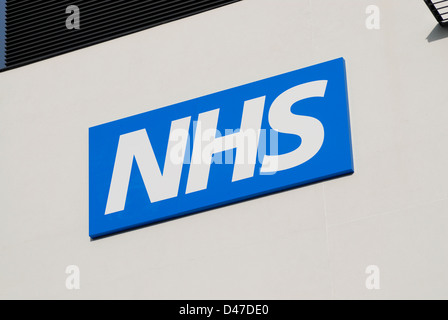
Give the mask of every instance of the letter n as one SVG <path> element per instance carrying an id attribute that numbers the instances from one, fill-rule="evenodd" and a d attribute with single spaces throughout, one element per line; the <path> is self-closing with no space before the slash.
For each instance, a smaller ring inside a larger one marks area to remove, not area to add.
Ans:
<path id="1" fill-rule="evenodd" d="M 145 187 L 151 202 L 155 202 L 175 197 L 178 195 L 181 174 L 184 162 L 177 159 L 184 159 L 188 137 L 188 131 L 190 124 L 190 117 L 188 117 L 172 122 L 170 134 L 163 172 L 160 169 L 149 138 L 145 129 L 125 134 L 120 136 L 118 146 L 105 213 L 106 215 L 118 212 L 124 210 L 131 173 L 133 163 L 135 159 L 141 173 Z M 173 155 L 175 150 L 179 150 L 179 143 L 182 155 L 176 154 L 176 160 Z"/>

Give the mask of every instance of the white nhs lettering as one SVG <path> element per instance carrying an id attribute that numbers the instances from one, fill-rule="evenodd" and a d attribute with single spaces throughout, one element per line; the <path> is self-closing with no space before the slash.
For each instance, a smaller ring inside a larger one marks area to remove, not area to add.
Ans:
<path id="1" fill-rule="evenodd" d="M 139 168 L 147 192 L 151 203 L 177 197 L 189 138 L 189 130 L 191 123 L 191 116 L 172 121 L 163 172 L 159 166 L 146 130 L 142 130 L 120 135 L 105 213 L 107 215 L 124 210 L 134 158 Z M 255 174 L 255 169 L 266 96 L 245 101 L 240 129 L 238 132 L 218 137 L 217 126 L 220 108 L 199 114 L 197 125 L 194 138 L 186 191 L 187 194 L 207 189 L 210 169 L 214 155 L 229 150 L 236 149 L 235 159 L 232 182 L 252 178 Z M 296 103 L 305 99 L 325 96 L 327 80 L 321 80 L 298 85 L 286 91 L 277 97 L 269 109 L 268 119 L 272 130 L 282 133 L 296 135 L 300 137 L 302 141 L 299 147 L 291 152 L 279 155 L 265 155 L 261 162 L 260 174 L 267 174 L 287 170 L 298 166 L 306 162 L 315 156 L 321 148 L 324 140 L 324 127 L 318 119 L 307 116 L 292 114 L 291 107 Z"/>

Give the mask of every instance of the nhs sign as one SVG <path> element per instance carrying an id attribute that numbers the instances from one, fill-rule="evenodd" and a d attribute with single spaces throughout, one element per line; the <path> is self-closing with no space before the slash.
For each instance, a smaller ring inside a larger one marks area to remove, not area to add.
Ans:
<path id="1" fill-rule="evenodd" d="M 149 112 L 90 128 L 89 133 L 89 205 L 90 237 L 94 238 L 156 222 L 181 216 L 342 175 L 353 173 L 353 168 L 345 64 L 343 58 L 331 61 Z"/>

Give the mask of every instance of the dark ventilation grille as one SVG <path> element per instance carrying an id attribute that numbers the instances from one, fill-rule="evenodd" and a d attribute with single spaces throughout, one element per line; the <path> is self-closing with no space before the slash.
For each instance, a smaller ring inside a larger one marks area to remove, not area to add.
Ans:
<path id="1" fill-rule="evenodd" d="M 19 66 L 54 56 L 155 26 L 236 2 L 241 0 L 217 0 L 213 1 L 195 0 L 75 0 L 48 0 L 44 1 L 34 0 L 6 0 L 6 69 Z M 70 14 L 65 12 L 69 5 L 76 5 L 80 12 L 80 29 L 74 29 L 70 30 L 66 28 L 66 21 Z"/>
<path id="2" fill-rule="evenodd" d="M 429 8 L 438 22 L 443 26 L 448 26 L 448 0 L 424 0 L 426 4 Z"/>

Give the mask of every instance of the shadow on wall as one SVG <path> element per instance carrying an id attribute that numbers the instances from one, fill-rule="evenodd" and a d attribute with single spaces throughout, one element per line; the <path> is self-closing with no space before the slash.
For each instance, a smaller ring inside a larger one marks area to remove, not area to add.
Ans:
<path id="1" fill-rule="evenodd" d="M 438 24 L 431 32 L 426 39 L 429 43 L 435 41 L 443 39 L 448 37 L 448 27 L 443 27 Z"/>

